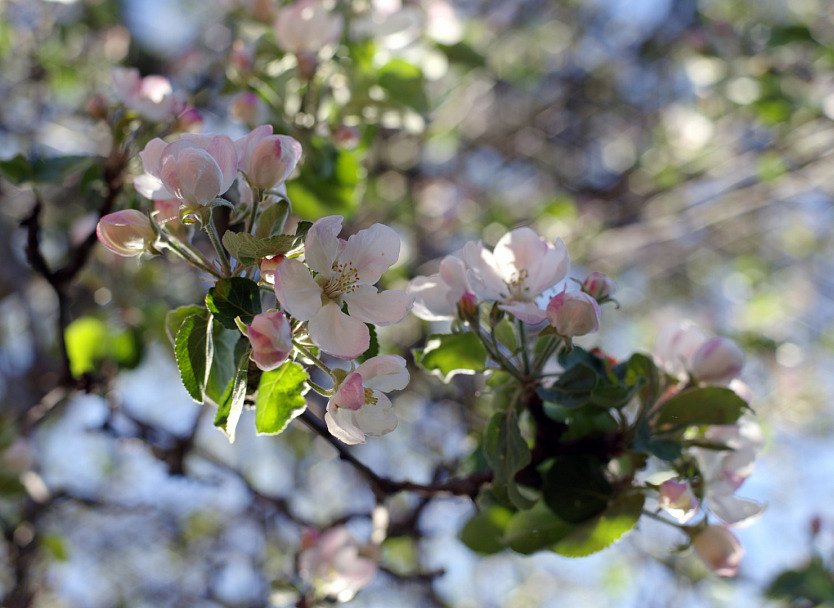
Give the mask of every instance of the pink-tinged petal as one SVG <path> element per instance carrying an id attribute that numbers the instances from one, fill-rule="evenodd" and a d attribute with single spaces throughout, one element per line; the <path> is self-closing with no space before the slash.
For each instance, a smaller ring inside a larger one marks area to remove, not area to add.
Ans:
<path id="1" fill-rule="evenodd" d="M 692 358 L 690 372 L 698 381 L 718 385 L 726 385 L 740 373 L 745 361 L 745 354 L 734 341 L 725 337 L 716 337 L 709 339 L 700 346 Z"/>
<path id="2" fill-rule="evenodd" d="M 570 263 L 567 248 L 560 237 L 553 246 L 548 245 L 544 257 L 536 264 L 527 268 L 529 274 L 525 282 L 529 287 L 533 298 L 556 285 L 566 277 L 569 271 Z"/>
<path id="3" fill-rule="evenodd" d="M 370 344 L 370 337 L 368 327 L 361 321 L 351 317 L 342 312 L 339 306 L 333 302 L 328 302 L 308 321 L 308 332 L 311 340 L 324 352 L 335 357 L 346 359 L 352 359 L 357 357 L 367 350 Z"/>
<path id="4" fill-rule="evenodd" d="M 510 302 L 512 303 L 499 305 L 499 309 L 503 310 L 510 313 L 523 322 L 527 324 L 534 325 L 543 322 L 547 317 L 546 312 L 538 307 L 535 303 L 531 302 Z"/>
<path id="5" fill-rule="evenodd" d="M 161 177 L 164 185 L 174 196 L 191 206 L 201 206 L 211 203 L 221 192 L 223 176 L 220 168 L 215 160 L 207 151 L 197 148 L 186 148 L 181 150 L 176 157 L 163 155 L 162 173 Z"/>
<path id="6" fill-rule="evenodd" d="M 367 435 L 374 437 L 378 437 L 391 432 L 397 427 L 398 421 L 388 397 L 377 391 L 373 391 L 373 397 L 377 403 L 367 403 L 360 409 L 353 413 L 354 419 L 358 427 Z"/>
<path id="7" fill-rule="evenodd" d="M 467 276 L 469 284 L 476 295 L 482 300 L 493 300 L 502 301 L 509 297 L 509 291 L 500 270 L 495 261 L 493 254 L 484 248 L 482 243 L 468 242 L 464 248 L 464 261 L 469 270 Z"/>
<path id="8" fill-rule="evenodd" d="M 456 302 L 465 292 L 469 291 L 467 276 L 467 269 L 463 260 L 453 255 L 446 255 L 440 263 L 439 268 L 439 275 L 450 287 L 454 292 L 459 292 L 460 296 L 453 298 Z"/>
<path id="9" fill-rule="evenodd" d="M 691 367 L 691 363 L 695 353 L 707 339 L 706 335 L 698 328 L 691 323 L 685 322 L 663 326 L 658 334 L 654 352 L 667 372 L 676 376 L 685 375 Z"/>
<path id="10" fill-rule="evenodd" d="M 359 281 L 371 284 L 376 283 L 384 272 L 397 261 L 400 249 L 400 239 L 396 232 L 391 228 L 382 224 L 375 224 L 350 236 L 340 257 L 340 262 L 352 264 L 358 274 Z"/>
<path id="11" fill-rule="evenodd" d="M 105 247 L 114 253 L 126 257 L 139 255 L 148 248 L 155 238 L 155 233 L 146 214 L 134 209 L 128 209 L 105 215 L 101 218 L 96 227 L 97 238 Z"/>
<path id="12" fill-rule="evenodd" d="M 709 525 L 692 538 L 694 550 L 708 567 L 718 575 L 724 577 L 736 576 L 742 558 L 744 554 L 744 550 L 740 542 L 730 530 L 723 526 Z"/>
<path id="13" fill-rule="evenodd" d="M 513 230 L 504 235 L 495 246 L 493 252 L 495 262 L 500 269 L 502 277 L 506 282 L 514 278 L 522 268 L 530 272 L 534 269 L 538 269 L 548 250 L 548 243 L 529 227 L 522 227 Z"/>
<path id="14" fill-rule="evenodd" d="M 358 426 L 355 420 L 353 411 L 343 408 L 336 408 L 332 398 L 328 404 L 324 419 L 329 432 L 335 437 L 347 445 L 353 445 L 367 442 L 365 439 L 365 434 Z"/>
<path id="15" fill-rule="evenodd" d="M 433 275 L 428 277 L 417 277 L 410 282 L 406 290 L 408 294 L 414 297 L 414 304 L 411 312 L 419 318 L 429 321 L 443 320 L 454 318 L 457 314 L 457 303 L 452 294 L 453 289 L 438 275 Z"/>
<path id="16" fill-rule="evenodd" d="M 140 158 L 142 161 L 144 172 L 160 179 L 161 176 L 161 159 L 163 152 L 168 145 L 165 141 L 159 138 L 154 138 L 146 144 L 145 148 L 139 153 Z"/>
<path id="17" fill-rule="evenodd" d="M 160 179 L 147 172 L 134 178 L 133 183 L 135 189 L 143 196 L 152 200 L 164 200 L 173 198 L 173 196 L 165 187 Z"/>
<path id="18" fill-rule="evenodd" d="M 708 503 L 711 511 L 718 517 L 726 523 L 741 527 L 748 525 L 758 519 L 766 509 L 766 505 L 750 500 L 737 497 L 733 495 L 728 495 L 724 496 L 709 496 Z"/>
<path id="19" fill-rule="evenodd" d="M 359 365 L 354 373 L 360 375 L 365 386 L 374 390 L 384 392 L 404 389 L 408 384 L 410 378 L 406 366 L 406 362 L 404 358 L 398 355 L 380 355 L 371 358 Z"/>
<path id="20" fill-rule="evenodd" d="M 301 321 L 308 321 L 319 312 L 322 306 L 321 296 L 322 292 L 321 287 L 315 282 L 308 269 L 303 263 L 295 259 L 287 258 L 282 261 L 274 271 L 274 289 L 276 296 L 282 307 L 292 316 Z"/>
<path id="21" fill-rule="evenodd" d="M 227 135 L 219 135 L 212 138 L 206 148 L 206 150 L 215 160 L 222 174 L 222 179 L 218 194 L 224 194 L 231 186 L 235 179 L 237 172 L 237 156 L 234 143 Z"/>
<path id="22" fill-rule="evenodd" d="M 269 312 L 256 315 L 248 327 L 247 336 L 252 347 L 251 359 L 262 371 L 271 371 L 278 368 L 287 359 L 293 348 L 290 324 L 282 312 Z"/>
<path id="23" fill-rule="evenodd" d="M 343 295 L 343 299 L 348 305 L 348 311 L 351 316 L 361 321 L 383 326 L 399 323 L 404 319 L 414 302 L 414 296 L 399 290 L 387 290 L 379 293 L 373 285 L 355 285 L 352 291 Z"/>
<path id="24" fill-rule="evenodd" d="M 600 316 L 600 310 L 597 301 L 586 293 L 576 291 L 568 292 L 564 290 L 552 298 L 548 304 L 546 312 L 549 322 L 562 337 L 574 337 L 596 332 L 599 328 Z"/>
<path id="25" fill-rule="evenodd" d="M 365 402 L 365 395 L 362 376 L 355 372 L 345 378 L 332 398 L 333 403 L 336 407 L 343 408 L 354 411 L 362 407 Z"/>
<path id="26" fill-rule="evenodd" d="M 235 140 L 235 145 L 238 161 L 238 168 L 245 171 L 250 165 L 252 153 L 255 148 L 261 140 L 273 134 L 273 129 L 272 125 L 262 125 L 257 127 L 244 137 Z"/>
<path id="27" fill-rule="evenodd" d="M 332 265 L 338 254 L 341 247 L 338 235 L 341 231 L 343 219 L 341 216 L 336 215 L 320 218 L 310 228 L 305 239 L 305 261 L 312 270 L 329 278 L 333 273 Z"/>

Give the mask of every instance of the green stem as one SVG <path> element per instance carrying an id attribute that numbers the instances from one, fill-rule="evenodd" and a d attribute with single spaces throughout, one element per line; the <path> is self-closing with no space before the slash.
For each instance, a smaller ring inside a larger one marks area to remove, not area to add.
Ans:
<path id="1" fill-rule="evenodd" d="M 317 357 L 307 348 L 294 339 L 293 343 L 296 348 L 308 358 L 320 369 L 326 373 L 333 380 L 334 384 L 338 381 L 332 370 Z"/>
<path id="2" fill-rule="evenodd" d="M 527 339 L 524 324 L 520 319 L 517 319 L 517 325 L 519 334 L 521 349 L 522 367 L 523 365 L 524 374 L 528 380 L 532 379 L 529 355 L 527 347 Z"/>
<path id="3" fill-rule="evenodd" d="M 490 355 L 504 370 L 518 380 L 521 384 L 525 384 L 525 379 L 515 366 L 501 352 L 493 329 L 490 333 L 491 340 L 481 331 L 475 332 Z"/>
<path id="4" fill-rule="evenodd" d="M 221 243 L 220 238 L 213 220 L 213 210 L 209 212 L 207 219 L 202 223 L 216 252 L 220 261 L 224 275 L 228 277 L 232 275 L 231 267 L 229 259 Z"/>
<path id="5" fill-rule="evenodd" d="M 182 247 L 173 240 L 168 239 L 161 245 L 174 252 L 187 262 L 193 265 L 199 269 L 219 279 L 223 277 L 215 268 L 211 267 L 210 263 L 197 252 L 189 247 Z"/>
<path id="6" fill-rule="evenodd" d="M 540 354 L 536 358 L 533 363 L 532 376 L 534 377 L 538 376 L 547 361 L 556 350 L 560 343 L 560 339 L 550 336 L 547 343 Z"/>

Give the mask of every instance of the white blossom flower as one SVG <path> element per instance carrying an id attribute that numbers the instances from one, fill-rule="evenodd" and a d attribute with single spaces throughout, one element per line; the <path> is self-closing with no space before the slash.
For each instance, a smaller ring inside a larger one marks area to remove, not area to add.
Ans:
<path id="1" fill-rule="evenodd" d="M 300 321 L 306 321 L 308 334 L 313 343 L 326 353 L 340 358 L 351 359 L 357 357 L 367 350 L 370 344 L 370 335 L 366 323 L 389 325 L 401 322 L 413 304 L 413 297 L 400 290 L 378 291 L 374 285 L 388 268 L 395 263 L 399 255 L 400 241 L 395 231 L 387 226 L 376 224 L 351 236 L 347 241 L 338 238 L 343 220 L 342 216 L 328 216 L 315 222 L 308 232 L 305 244 L 305 264 L 296 259 L 285 258 L 275 270 L 275 294 L 283 309 Z M 347 313 L 341 309 L 347 305 Z"/>
<path id="2" fill-rule="evenodd" d="M 559 238 L 554 245 L 547 242 L 527 226 L 510 231 L 500 239 L 492 252 L 485 249 L 482 243 L 469 242 L 464 249 L 464 260 L 469 270 L 469 282 L 479 299 L 500 302 L 499 308 L 512 314 L 525 323 L 534 324 L 544 321 L 547 317 L 546 312 L 537 305 L 536 300 L 543 292 L 555 286 L 566 277 L 569 269 L 569 256 L 563 241 Z"/>
<path id="3" fill-rule="evenodd" d="M 410 380 L 404 359 L 397 355 L 380 355 L 371 358 L 359 365 L 355 371 L 347 375 L 339 385 L 335 393 L 328 401 L 325 416 L 325 421 L 330 432 L 344 443 L 351 445 L 366 442 L 366 435 L 377 437 L 393 431 L 397 425 L 397 418 L 393 411 L 391 401 L 384 393 L 405 388 Z"/>
<path id="4" fill-rule="evenodd" d="M 341 602 L 349 601 L 363 588 L 372 581 L 378 570 L 378 565 L 372 560 L 359 554 L 360 545 L 345 526 L 336 526 L 311 540 L 311 544 L 300 552 L 298 562 L 300 576 L 313 586 L 317 597 L 333 597 Z"/>
<path id="5" fill-rule="evenodd" d="M 420 276 L 413 279 L 409 284 L 407 292 L 415 297 L 414 307 L 412 311 L 415 316 L 428 321 L 451 319 L 455 318 L 458 312 L 457 307 L 458 303 L 464 295 L 471 292 L 467 275 L 467 270 L 463 260 L 453 255 L 447 255 L 440 263 L 439 272 L 428 276 Z"/>

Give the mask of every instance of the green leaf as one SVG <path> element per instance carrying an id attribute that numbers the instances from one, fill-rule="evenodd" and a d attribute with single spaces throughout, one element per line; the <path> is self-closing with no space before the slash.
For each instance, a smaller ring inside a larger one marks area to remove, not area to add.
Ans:
<path id="1" fill-rule="evenodd" d="M 457 63 L 469 68 L 477 68 L 485 66 L 486 60 L 484 56 L 476 51 L 473 47 L 464 42 L 459 42 L 452 45 L 448 45 L 437 43 L 434 45 L 445 54 L 451 63 Z"/>
<path id="2" fill-rule="evenodd" d="M 582 523 L 604 510 L 613 492 L 613 488 L 606 478 L 602 465 L 597 458 L 589 455 L 575 454 L 561 456 L 557 458 L 544 476 L 542 491 L 544 502 L 556 515 L 569 523 Z"/>
<path id="3" fill-rule="evenodd" d="M 173 346 L 175 343 L 176 337 L 185 319 L 193 315 L 201 315 L 208 319 L 208 311 L 203 307 L 195 305 L 190 305 L 177 308 L 170 311 L 166 314 L 165 325 L 166 333 Z"/>
<path id="4" fill-rule="evenodd" d="M 286 235 L 282 234 L 266 238 L 262 238 L 245 233 L 227 231 L 223 236 L 222 241 L 224 246 L 234 258 L 238 259 L 243 265 L 253 265 L 260 259 L 267 257 L 287 254 L 294 248 L 297 240 L 296 235 Z"/>
<path id="5" fill-rule="evenodd" d="M 415 351 L 415 362 L 427 371 L 439 376 L 446 383 L 456 374 L 472 374 L 486 370 L 487 352 L 477 336 L 470 332 L 454 334 L 434 334 L 429 337 L 425 346 L 421 352 Z"/>
<path id="6" fill-rule="evenodd" d="M 107 351 L 108 330 L 106 324 L 100 319 L 90 316 L 79 318 L 68 325 L 65 331 L 65 341 L 70 364 L 70 370 L 73 376 L 77 377 L 86 372 L 95 372 L 98 363 L 106 357 Z"/>
<path id="7" fill-rule="evenodd" d="M 577 527 L 574 531 L 558 542 L 552 548 L 556 553 L 569 557 L 583 557 L 599 551 L 606 548 L 618 540 L 636 525 L 642 513 L 645 497 L 638 493 L 620 495 L 604 512 L 597 517 Z"/>
<path id="8" fill-rule="evenodd" d="M 720 387 L 703 387 L 688 389 L 672 397 L 662 405 L 655 421 L 655 428 L 661 429 L 665 427 L 678 428 L 699 425 L 730 425 L 735 423 L 747 408 L 747 403 L 731 389 Z"/>
<path id="9" fill-rule="evenodd" d="M 186 318 L 181 325 L 175 340 L 175 354 L 182 381 L 190 396 L 198 403 L 203 403 L 205 386 L 213 355 L 213 343 L 211 339 L 211 320 L 202 315 L 195 314 Z"/>
<path id="10" fill-rule="evenodd" d="M 495 335 L 499 342 L 512 352 L 515 352 L 519 347 L 519 341 L 515 331 L 514 324 L 506 317 L 495 326 Z"/>
<path id="11" fill-rule="evenodd" d="M 310 377 L 302 366 L 295 362 L 287 361 L 276 370 L 262 373 L 256 400 L 256 428 L 259 434 L 277 434 L 282 432 L 292 419 L 303 413 L 306 408 L 304 396 L 309 388 L 305 381 Z"/>
<path id="12" fill-rule="evenodd" d="M 93 163 L 97 159 L 87 156 L 70 156 L 47 158 L 37 158 L 31 161 L 19 154 L 13 158 L 0 161 L 0 173 L 5 177 L 17 185 L 21 185 L 29 183 L 36 184 L 57 183 L 62 181 L 70 174 Z"/>
<path id="13" fill-rule="evenodd" d="M 424 88 L 424 81 L 422 71 L 416 66 L 401 59 L 394 59 L 380 68 L 378 72 L 378 85 L 384 89 L 392 100 L 396 101 L 421 113 L 427 112 L 429 106 L 427 97 Z"/>
<path id="14" fill-rule="evenodd" d="M 643 419 L 637 426 L 635 435 L 629 449 L 634 452 L 650 453 L 665 461 L 673 461 L 680 457 L 682 453 L 682 445 L 679 441 L 669 440 L 659 440 L 652 436 L 650 427 L 647 420 Z"/>
<path id="15" fill-rule="evenodd" d="M 288 201 L 284 200 L 279 201 L 267 207 L 261 212 L 255 232 L 255 237 L 262 238 L 267 238 L 282 234 L 283 229 L 290 212 L 290 205 Z"/>
<path id="16" fill-rule="evenodd" d="M 549 509 L 543 501 L 539 501 L 531 509 L 517 512 L 512 517 L 506 527 L 504 534 L 504 540 L 510 548 L 519 553 L 530 554 L 549 548 L 575 530 L 577 525 L 568 523 L 557 516 Z"/>
<path id="17" fill-rule="evenodd" d="M 653 404 L 657 401 L 660 390 L 660 378 L 658 370 L 653 360 L 647 355 L 640 353 L 634 353 L 628 361 L 617 365 L 613 369 L 614 373 L 626 386 L 639 387 L 640 399 L 644 404 Z"/>
<path id="18" fill-rule="evenodd" d="M 218 409 L 215 419 L 215 425 L 223 429 L 232 444 L 235 439 L 235 432 L 244 406 L 247 389 L 247 383 L 250 349 L 248 340 L 240 340 L 237 345 L 235 353 L 237 360 L 237 369 L 226 398 Z"/>
<path id="19" fill-rule="evenodd" d="M 499 505 L 494 505 L 486 508 L 477 513 L 466 523 L 461 531 L 461 541 L 472 551 L 482 554 L 494 554 L 506 548 L 503 539 L 505 528 L 513 514 L 512 510 Z"/>
<path id="20" fill-rule="evenodd" d="M 520 508 L 528 508 L 535 502 L 521 493 L 514 480 L 516 473 L 528 465 L 531 461 L 531 454 L 526 441 L 521 434 L 518 423 L 518 418 L 515 408 L 511 407 L 505 412 L 497 412 L 491 417 L 485 433 L 483 448 L 488 462 L 493 472 L 492 490 L 495 494 L 504 504 L 516 506 Z"/>
<path id="21" fill-rule="evenodd" d="M 369 330 L 370 342 L 368 349 L 357 358 L 357 360 L 360 364 L 369 359 L 378 355 L 379 355 L 379 345 L 376 328 L 373 324 L 365 323 Z"/>
<path id="22" fill-rule="evenodd" d="M 543 400 L 569 409 L 579 407 L 591 401 L 591 395 L 597 385 L 598 375 L 592 368 L 583 363 L 577 363 L 563 372 L 555 383 L 547 388 L 539 388 L 537 392 Z"/>
<path id="23" fill-rule="evenodd" d="M 211 402 L 219 405 L 228 399 L 232 383 L 236 374 L 239 355 L 237 351 L 240 341 L 248 346 L 248 340 L 241 335 L 239 331 L 226 329 L 217 319 L 213 319 L 211 332 L 213 355 L 205 389 L 205 397 Z"/>
<path id="24" fill-rule="evenodd" d="M 234 278 L 220 279 L 208 292 L 206 298 L 206 306 L 220 323 L 228 329 L 238 330 L 234 319 L 239 316 L 244 324 L 250 324 L 255 315 L 261 313 L 260 289 L 254 281 L 241 277 L 232 277 Z"/>

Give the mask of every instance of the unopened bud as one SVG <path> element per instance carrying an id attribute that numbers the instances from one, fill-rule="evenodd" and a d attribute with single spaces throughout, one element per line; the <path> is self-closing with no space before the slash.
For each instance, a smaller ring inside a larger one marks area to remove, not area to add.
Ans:
<path id="1" fill-rule="evenodd" d="M 128 257 L 138 255 L 147 249 L 154 240 L 156 235 L 146 214 L 134 209 L 127 209 L 103 216 L 96 226 L 96 233 L 99 241 L 109 250 L 119 255 Z"/>
<path id="2" fill-rule="evenodd" d="M 694 355 L 690 371 L 693 377 L 700 382 L 719 385 L 726 385 L 740 373 L 745 361 L 744 353 L 735 342 L 725 337 L 714 337 L 703 343 Z"/>
<path id="3" fill-rule="evenodd" d="M 465 292 L 457 303 L 458 315 L 460 318 L 471 323 L 477 323 L 479 318 L 478 305 L 476 296 L 469 292 Z"/>
<path id="4" fill-rule="evenodd" d="M 698 510 L 699 502 L 692 491 L 688 483 L 675 480 L 668 480 L 660 485 L 658 502 L 659 506 L 681 523 L 688 521 Z"/>
<path id="5" fill-rule="evenodd" d="M 91 117 L 99 119 L 106 119 L 109 111 L 109 105 L 105 96 L 101 94 L 96 94 L 87 102 L 86 111 Z"/>
<path id="6" fill-rule="evenodd" d="M 694 550 L 707 566 L 718 575 L 724 577 L 731 577 L 736 575 L 742 558 L 744 554 L 744 550 L 739 540 L 728 528 L 718 525 L 710 525 L 694 535 L 692 539 Z"/>
<path id="7" fill-rule="evenodd" d="M 287 359 L 293 348 L 291 331 L 289 322 L 281 311 L 259 313 L 254 317 L 251 324 L 247 328 L 247 336 L 253 349 L 250 358 L 262 371 L 271 371 L 276 369 Z"/>
<path id="8" fill-rule="evenodd" d="M 282 254 L 277 256 L 267 257 L 262 260 L 259 268 L 262 280 L 270 285 L 274 285 L 275 271 L 285 258 Z"/>
<path id="9" fill-rule="evenodd" d="M 345 125 L 340 125 L 333 133 L 333 142 L 338 148 L 350 150 L 356 148 L 359 143 L 360 136 L 359 128 Z"/>
<path id="10" fill-rule="evenodd" d="M 255 92 L 246 91 L 238 94 L 232 99 L 229 108 L 229 114 L 232 119 L 247 125 L 255 124 L 258 120 L 258 116 L 260 108 L 260 100 Z"/>
<path id="11" fill-rule="evenodd" d="M 582 284 L 582 291 L 586 293 L 599 302 L 608 299 L 616 292 L 617 286 L 615 282 L 608 276 L 600 272 L 591 272 Z"/>
<path id="12" fill-rule="evenodd" d="M 548 320 L 560 336 L 570 338 L 596 332 L 599 328 L 600 310 L 597 301 L 586 293 L 575 291 L 571 292 L 563 291 L 551 299 L 546 310 Z"/>

